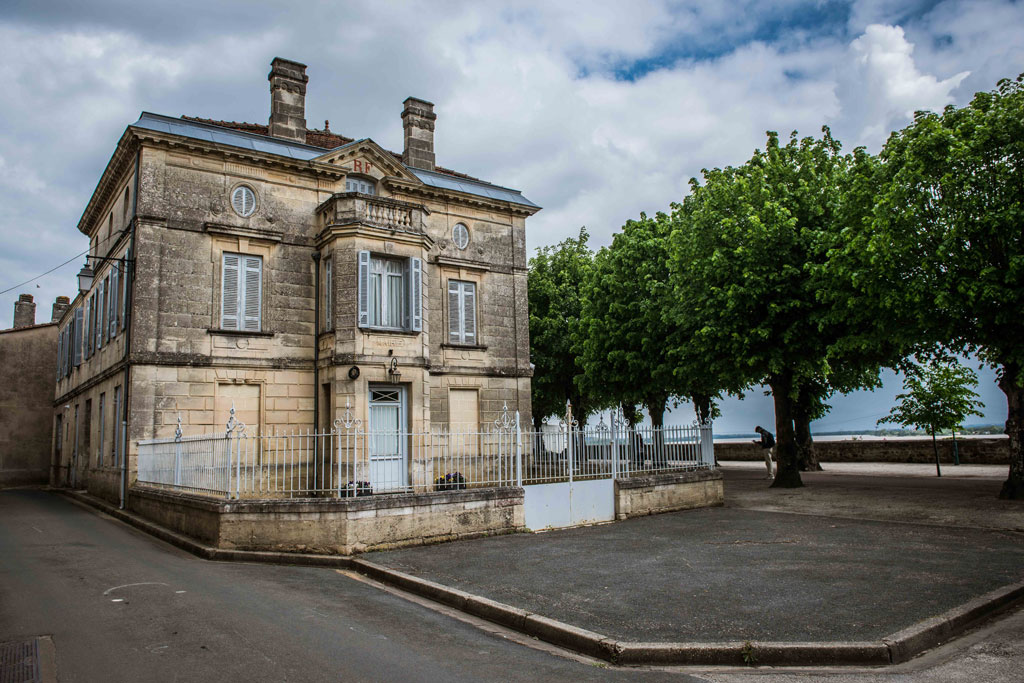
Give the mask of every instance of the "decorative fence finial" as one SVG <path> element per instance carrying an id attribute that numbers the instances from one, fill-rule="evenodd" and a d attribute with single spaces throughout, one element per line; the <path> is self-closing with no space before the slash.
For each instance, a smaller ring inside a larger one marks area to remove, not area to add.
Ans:
<path id="1" fill-rule="evenodd" d="M 229 437 L 234 433 L 237 437 L 245 436 L 246 424 L 236 419 L 236 411 L 233 402 L 232 403 L 228 420 L 226 424 L 226 436 Z"/>
<path id="2" fill-rule="evenodd" d="M 571 403 L 568 398 L 566 401 L 566 411 L 563 418 L 559 423 L 560 430 L 573 429 L 577 429 L 579 425 L 578 421 L 573 416 Z"/>
<path id="3" fill-rule="evenodd" d="M 354 417 L 351 410 L 350 399 L 346 397 L 346 407 L 345 411 L 341 417 L 334 420 L 333 424 L 335 428 L 340 430 L 342 427 L 347 430 L 350 430 L 354 427 L 358 429 L 362 423 L 360 419 Z"/>
<path id="4" fill-rule="evenodd" d="M 181 440 L 183 434 L 182 429 L 182 417 L 179 411 L 177 418 L 177 425 L 175 433 L 175 440 Z"/>
<path id="5" fill-rule="evenodd" d="M 503 402 L 503 410 L 501 415 L 496 419 L 494 421 L 495 426 L 498 431 L 511 431 L 516 423 L 515 418 L 510 415 L 508 410 L 507 401 Z"/>

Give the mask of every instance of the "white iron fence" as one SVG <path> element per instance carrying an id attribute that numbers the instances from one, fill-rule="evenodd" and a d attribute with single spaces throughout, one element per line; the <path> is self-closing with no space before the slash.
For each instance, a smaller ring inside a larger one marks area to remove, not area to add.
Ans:
<path id="1" fill-rule="evenodd" d="M 581 428 L 569 415 L 568 425 L 564 419 L 555 432 L 521 430 L 518 413 L 503 412 L 500 418 L 481 431 L 367 431 L 348 409 L 329 432 L 247 435 L 245 425 L 235 420 L 233 408 L 225 433 L 185 437 L 179 425 L 174 438 L 138 441 L 138 482 L 227 498 L 351 497 L 399 492 L 449 490 L 622 477 L 662 472 L 712 468 L 714 464 L 711 424 L 677 427 L 627 429 L 622 421 L 613 419 L 610 426 L 601 421 L 595 428 Z"/>

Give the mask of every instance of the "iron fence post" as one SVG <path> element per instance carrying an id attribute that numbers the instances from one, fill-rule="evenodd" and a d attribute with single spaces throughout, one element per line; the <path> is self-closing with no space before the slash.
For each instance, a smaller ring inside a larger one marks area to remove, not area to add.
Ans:
<path id="1" fill-rule="evenodd" d="M 516 487 L 522 487 L 522 445 L 520 419 L 520 414 L 518 409 L 515 414 L 516 444 L 515 462 L 516 468 Z"/>
<path id="2" fill-rule="evenodd" d="M 182 422 L 180 412 L 177 419 L 177 425 L 175 433 L 175 459 L 174 464 L 175 476 L 174 480 L 175 486 L 181 486 L 181 445 L 182 433 L 181 424 Z"/>

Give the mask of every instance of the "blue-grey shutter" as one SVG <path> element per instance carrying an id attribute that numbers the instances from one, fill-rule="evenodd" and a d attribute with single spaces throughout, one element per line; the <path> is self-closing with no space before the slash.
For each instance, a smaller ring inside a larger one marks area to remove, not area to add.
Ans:
<path id="1" fill-rule="evenodd" d="M 63 375 L 64 369 L 64 341 L 65 343 L 66 329 L 60 333 L 58 338 L 57 359 L 57 368 L 56 379 L 59 381 Z"/>
<path id="2" fill-rule="evenodd" d="M 370 251 L 363 250 L 358 252 L 358 280 L 357 284 L 358 292 L 358 327 L 369 327 L 369 307 Z"/>
<path id="3" fill-rule="evenodd" d="M 447 298 L 448 300 L 448 342 L 453 344 L 461 342 L 461 333 L 462 329 L 460 291 L 460 283 L 455 280 L 448 280 Z"/>
<path id="4" fill-rule="evenodd" d="M 243 286 L 243 299 L 244 331 L 261 331 L 262 270 L 262 258 L 258 256 L 243 256 L 244 279 Z"/>
<path id="5" fill-rule="evenodd" d="M 332 257 L 327 257 L 324 261 L 324 295 L 323 330 L 329 330 L 333 329 L 333 261 Z"/>
<path id="6" fill-rule="evenodd" d="M 91 358 L 92 353 L 92 339 L 91 328 L 93 317 L 92 305 L 93 297 L 91 296 L 85 300 L 85 314 L 83 332 L 84 343 L 83 346 L 85 359 Z"/>
<path id="7" fill-rule="evenodd" d="M 221 328 L 227 330 L 236 330 L 240 328 L 239 321 L 240 312 L 239 308 L 240 290 L 239 282 L 240 268 L 240 257 L 236 254 L 223 253 L 222 266 L 222 291 L 221 314 Z"/>
<path id="8" fill-rule="evenodd" d="M 104 317 L 104 281 L 101 280 L 97 288 L 95 311 L 96 318 L 95 333 L 95 347 L 98 352 L 103 347 Z"/>
<path id="9" fill-rule="evenodd" d="M 422 330 L 422 261 L 418 258 L 411 258 L 409 261 L 408 274 L 406 279 L 409 293 L 409 314 L 411 319 L 410 330 L 418 332 Z"/>
<path id="10" fill-rule="evenodd" d="M 468 344 L 476 344 L 476 319 L 475 312 L 476 301 L 475 284 L 471 282 L 462 282 L 462 289 L 463 323 L 463 341 Z"/>
<path id="11" fill-rule="evenodd" d="M 108 337 L 112 339 L 116 336 L 117 332 L 119 287 L 118 286 L 120 268 L 120 264 L 115 264 L 112 270 L 111 277 L 109 301 L 110 299 L 110 310 L 109 317 L 110 319 Z"/>
<path id="12" fill-rule="evenodd" d="M 122 286 L 123 290 L 121 298 L 121 312 L 120 321 L 122 330 L 126 329 L 128 314 L 128 304 L 129 284 L 131 268 L 131 264 L 126 261 L 122 281 Z M 133 251 L 129 248 L 126 252 L 126 259 L 131 260 Z"/>
<path id="13" fill-rule="evenodd" d="M 72 323 L 73 327 L 72 339 L 73 353 L 73 363 L 76 367 L 81 365 L 82 359 L 82 336 L 83 310 L 79 308 L 74 311 L 74 315 Z"/>

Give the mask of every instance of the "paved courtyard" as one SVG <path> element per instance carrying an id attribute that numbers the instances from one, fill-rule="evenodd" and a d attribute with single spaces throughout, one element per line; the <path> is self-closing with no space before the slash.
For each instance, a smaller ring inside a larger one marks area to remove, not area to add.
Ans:
<path id="1" fill-rule="evenodd" d="M 971 504 L 977 484 L 998 491 L 998 476 L 933 479 L 923 476 L 840 475 L 834 472 L 808 475 L 808 488 L 792 491 L 769 490 L 754 468 L 725 466 L 727 507 L 673 513 L 578 529 L 502 537 L 369 554 L 366 560 L 626 641 L 806 641 L 875 640 L 957 606 L 994 589 L 1024 579 L 1024 536 L 1013 530 L 945 525 L 941 518 L 907 522 L 918 499 L 959 500 L 966 508 L 991 506 L 1012 522 L 1024 509 L 1020 504 L 994 500 L 994 492 Z M 858 490 L 843 498 L 839 516 L 832 516 L 822 493 L 845 484 Z M 918 490 L 919 496 L 907 496 L 906 488 Z M 855 477 L 874 477 L 865 484 Z"/>

